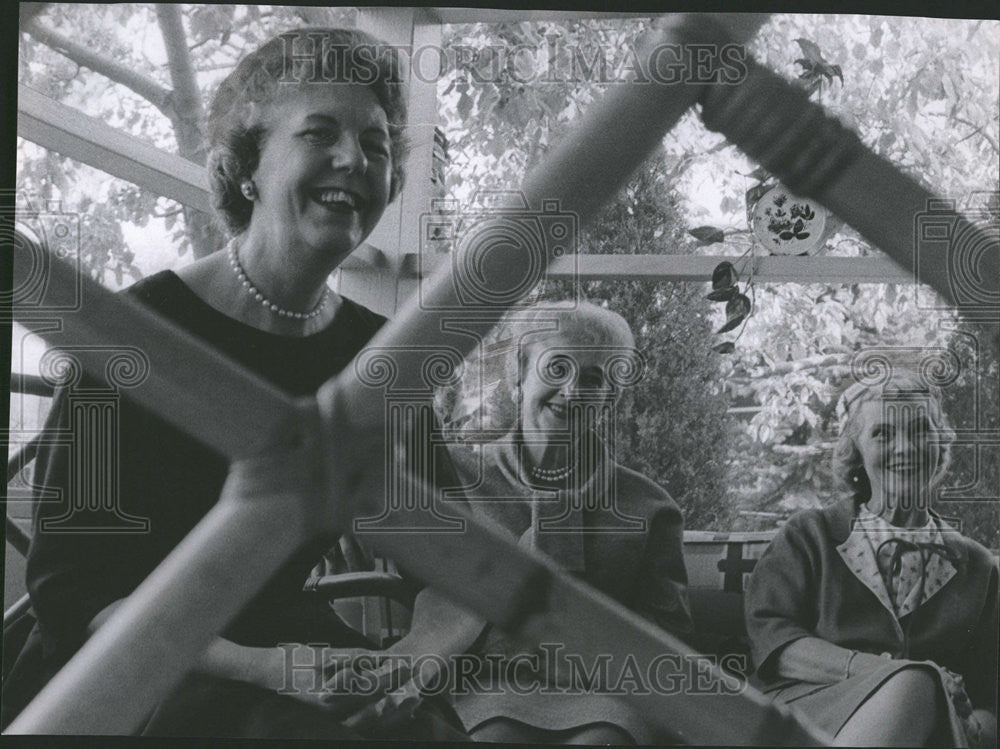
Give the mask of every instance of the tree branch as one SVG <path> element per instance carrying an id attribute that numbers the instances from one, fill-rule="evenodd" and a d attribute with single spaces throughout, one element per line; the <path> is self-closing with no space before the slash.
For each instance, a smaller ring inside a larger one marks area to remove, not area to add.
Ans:
<path id="1" fill-rule="evenodd" d="M 77 64 L 92 70 L 115 82 L 125 86 L 150 102 L 171 119 L 177 116 L 170 99 L 170 91 L 163 87 L 153 79 L 95 52 L 51 29 L 44 27 L 34 18 L 21 26 L 23 30 L 36 40 L 58 52 Z"/>
<path id="2" fill-rule="evenodd" d="M 978 133 L 985 139 L 996 153 L 1000 154 L 1000 146 L 995 139 L 986 132 L 983 125 L 978 125 L 964 118 L 952 114 L 936 113 L 930 113 L 932 116 L 943 117 L 974 128 L 972 132 L 961 140 L 964 140 Z"/>
<path id="3" fill-rule="evenodd" d="M 196 79 L 184 28 L 180 4 L 156 4 L 156 12 L 167 54 L 169 70 L 173 87 L 172 102 L 176 110 L 175 133 L 181 155 L 204 165 L 204 142 L 200 127 L 202 111 L 201 98 Z"/>
<path id="4" fill-rule="evenodd" d="M 815 369 L 834 369 L 847 366 L 853 354 L 847 353 L 839 354 L 824 354 L 811 356 L 796 360 L 779 362 L 769 367 L 755 367 L 748 371 L 744 377 L 734 377 L 733 382 L 747 383 L 752 380 L 762 379 Z"/>
<path id="5" fill-rule="evenodd" d="M 977 133 L 981 135 L 990 145 L 996 153 L 1000 154 L 1000 149 L 996 140 L 995 140 L 987 133 L 985 131 L 981 125 L 977 125 L 963 118 L 953 116 L 952 119 L 956 120 L 956 121 L 974 128 L 974 130 L 968 137 Z"/>
<path id="6" fill-rule="evenodd" d="M 22 26 L 39 15 L 47 9 L 49 3 L 23 2 L 19 4 L 19 22 Z"/>

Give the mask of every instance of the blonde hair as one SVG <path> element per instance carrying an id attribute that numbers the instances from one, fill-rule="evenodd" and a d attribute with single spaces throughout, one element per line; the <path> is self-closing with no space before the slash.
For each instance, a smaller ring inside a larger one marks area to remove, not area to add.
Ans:
<path id="1" fill-rule="evenodd" d="M 895 370 L 879 383 L 854 382 L 843 392 L 838 401 L 837 410 L 840 421 L 840 433 L 832 458 L 832 470 L 834 477 L 850 491 L 856 508 L 871 498 L 870 480 L 864 468 L 861 454 L 857 445 L 861 423 L 857 417 L 863 403 L 884 399 L 888 397 L 901 400 L 912 399 L 926 400 L 928 405 L 927 416 L 936 435 L 935 440 L 939 447 L 939 458 L 930 481 L 932 487 L 937 485 L 947 471 L 951 458 L 950 444 L 955 441 L 955 434 L 942 407 L 940 389 L 923 378 L 907 370 Z"/>

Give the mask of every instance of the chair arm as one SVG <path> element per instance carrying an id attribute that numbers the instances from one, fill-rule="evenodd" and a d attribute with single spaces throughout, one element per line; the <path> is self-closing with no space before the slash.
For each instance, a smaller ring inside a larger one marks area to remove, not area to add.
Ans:
<path id="1" fill-rule="evenodd" d="M 356 597 L 385 597 L 398 602 L 412 610 L 419 588 L 408 582 L 398 575 L 386 572 L 364 571 L 337 574 L 311 578 L 304 584 L 304 591 L 321 595 L 331 600 Z"/>
<path id="2" fill-rule="evenodd" d="M 28 594 L 24 594 L 21 598 L 16 601 L 11 607 L 4 612 L 3 623 L 5 630 L 12 622 L 20 617 L 30 608 L 31 604 L 30 598 Z M 10 658 L 16 658 L 16 653 L 5 653 L 5 657 Z"/>

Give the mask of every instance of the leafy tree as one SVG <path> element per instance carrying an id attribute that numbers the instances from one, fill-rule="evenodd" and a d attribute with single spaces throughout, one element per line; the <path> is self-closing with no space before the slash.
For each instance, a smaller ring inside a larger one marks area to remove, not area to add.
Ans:
<path id="1" fill-rule="evenodd" d="M 956 345 L 954 315 L 930 313 L 917 305 L 914 288 L 882 284 L 821 285 L 756 284 L 754 310 L 731 356 L 722 358 L 713 384 L 724 384 L 733 404 L 755 412 L 749 419 L 734 419 L 729 430 L 726 504 L 742 517 L 728 515 L 722 526 L 751 528 L 769 525 L 800 507 L 831 501 L 838 492 L 829 471 L 829 451 L 836 434 L 832 403 L 849 376 L 852 355 L 871 347 L 947 347 Z M 1000 88 L 995 60 L 1000 51 L 995 24 L 934 19 L 796 15 L 774 17 L 757 36 L 750 51 L 764 64 L 813 91 L 823 105 L 858 131 L 864 142 L 937 192 L 962 202 L 972 191 L 997 189 L 997 93 Z M 454 47 L 474 49 L 440 85 L 441 112 L 454 157 L 448 185 L 457 198 L 467 197 L 476 189 L 514 186 L 585 106 L 609 86 L 645 21 L 587 21 L 565 23 L 476 24 L 452 27 L 446 41 Z M 750 249 L 745 193 L 760 183 L 761 172 L 721 136 L 705 131 L 695 113 L 688 113 L 667 137 L 657 169 L 667 184 L 655 200 L 670 194 L 670 216 L 656 216 L 656 207 L 625 196 L 585 238 L 584 251 L 743 253 Z M 700 309 L 678 286 L 629 283 L 587 284 L 587 292 L 621 307 L 637 328 L 647 319 L 641 312 L 675 304 Z M 624 440 L 624 455 L 683 495 L 665 465 L 667 450 L 656 451 L 657 440 Z M 996 502 L 972 506 L 952 505 L 974 536 L 997 547 Z M 823 252 L 835 255 L 871 255 L 879 252 L 846 225 L 829 238 Z M 669 244 L 632 241 L 643 212 Z M 684 413 L 671 403 L 668 411 L 661 389 L 655 404 L 664 419 Z M 685 220 L 689 227 L 709 225 L 709 233 L 697 239 L 676 230 Z M 524 44 L 544 50 L 535 61 L 512 53 Z M 956 474 L 972 470 L 968 449 L 955 462 Z M 956 387 L 948 405 L 969 402 L 969 390 Z M 977 469 L 989 477 L 1000 462 L 994 455 Z M 982 351 L 984 373 L 996 358 L 987 344 Z M 594 241 L 604 225 L 613 227 L 610 241 Z M 618 210 L 632 211 L 627 224 L 610 218 Z M 659 438 L 662 422 L 648 432 Z M 520 82 L 534 73 L 533 85 Z M 722 320 L 709 314 L 713 327 Z"/>

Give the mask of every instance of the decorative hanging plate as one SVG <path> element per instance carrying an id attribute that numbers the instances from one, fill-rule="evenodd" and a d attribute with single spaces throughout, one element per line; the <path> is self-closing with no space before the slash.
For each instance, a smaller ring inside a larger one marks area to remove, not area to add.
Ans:
<path id="1" fill-rule="evenodd" d="M 751 226 L 756 237 L 770 253 L 782 255 L 798 255 L 812 252 L 825 241 L 829 213 L 824 207 L 814 201 L 797 197 L 782 185 L 776 185 L 761 196 L 752 209 Z"/>

